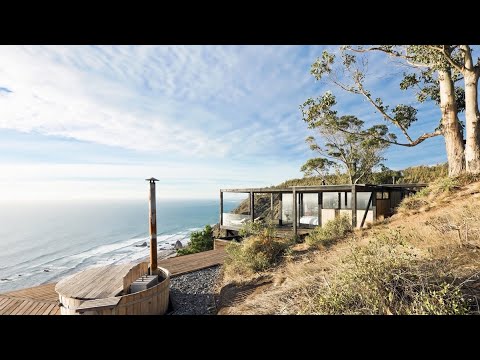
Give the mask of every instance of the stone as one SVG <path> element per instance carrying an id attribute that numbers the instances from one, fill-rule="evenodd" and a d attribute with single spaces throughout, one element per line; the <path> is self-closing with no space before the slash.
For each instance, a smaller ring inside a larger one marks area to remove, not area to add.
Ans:
<path id="1" fill-rule="evenodd" d="M 147 242 L 143 242 L 143 243 L 139 245 L 134 245 L 137 247 L 146 247 L 147 246 Z"/>
<path id="2" fill-rule="evenodd" d="M 183 248 L 183 247 L 182 243 L 178 240 L 177 240 L 174 246 L 175 249 L 179 249 Z"/>

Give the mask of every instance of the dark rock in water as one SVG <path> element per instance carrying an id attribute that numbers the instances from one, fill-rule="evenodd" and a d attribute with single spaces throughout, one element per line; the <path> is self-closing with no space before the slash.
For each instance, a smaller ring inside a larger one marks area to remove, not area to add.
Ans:
<path id="1" fill-rule="evenodd" d="M 45 269 L 42 271 L 46 272 L 50 272 L 50 270 L 49 269 Z"/>
<path id="2" fill-rule="evenodd" d="M 143 243 L 139 245 L 135 245 L 135 247 L 146 247 L 147 246 L 147 242 L 143 242 Z"/>
<path id="3" fill-rule="evenodd" d="M 10 279 L 5 278 L 1 278 L 3 279 L 0 279 L 0 281 L 10 281 Z"/>
<path id="4" fill-rule="evenodd" d="M 182 243 L 178 240 L 177 240 L 174 246 L 175 249 L 179 249 L 183 248 L 183 247 Z"/>
<path id="5" fill-rule="evenodd" d="M 18 273 L 18 277 L 21 277 L 23 275 L 19 274 Z"/>

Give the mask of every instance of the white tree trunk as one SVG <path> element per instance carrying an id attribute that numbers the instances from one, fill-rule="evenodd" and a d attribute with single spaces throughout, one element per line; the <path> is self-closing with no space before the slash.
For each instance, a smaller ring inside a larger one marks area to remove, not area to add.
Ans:
<path id="1" fill-rule="evenodd" d="M 465 105 L 466 127 L 466 149 L 465 153 L 466 165 L 466 169 L 468 173 L 480 173 L 480 133 L 479 124 L 480 116 L 478 106 L 478 70 L 474 68 L 471 53 L 470 46 L 465 45 L 461 47 L 465 50 L 465 68 L 463 73 L 465 84 Z"/>
<path id="2" fill-rule="evenodd" d="M 457 114 L 457 108 L 455 98 L 454 85 L 452 80 L 450 71 L 438 71 L 438 75 L 440 91 L 440 105 L 442 113 L 442 126 L 445 142 L 449 173 L 450 176 L 455 176 L 460 174 L 465 171 L 464 142 Z"/>

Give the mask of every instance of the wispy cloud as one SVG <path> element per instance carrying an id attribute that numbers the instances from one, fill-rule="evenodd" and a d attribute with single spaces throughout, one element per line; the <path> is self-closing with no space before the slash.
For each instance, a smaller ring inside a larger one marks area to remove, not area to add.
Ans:
<path id="1" fill-rule="evenodd" d="M 136 179 L 154 175 L 163 178 L 167 196 L 175 192 L 186 195 L 215 196 L 219 187 L 275 184 L 293 176 L 300 176 L 299 167 L 311 155 L 303 139 L 310 134 L 300 115 L 299 106 L 306 98 L 321 94 L 327 87 L 316 82 L 309 73 L 310 65 L 325 47 L 316 46 L 2 46 L 0 52 L 0 159 L 2 184 L 20 188 L 24 177 L 34 177 L 43 184 L 42 196 L 68 197 L 68 182 L 80 186 L 84 194 L 118 196 L 111 189 L 117 187 L 122 196 L 138 196 Z M 385 58 L 374 57 L 369 67 L 375 72 L 368 86 L 392 101 L 412 101 L 409 95 L 391 86 L 399 77 L 381 69 Z M 378 116 L 359 98 L 337 93 L 342 113 L 353 113 L 367 121 L 378 121 Z M 428 106 L 421 109 L 421 121 L 414 131 L 419 134 L 438 121 L 438 110 Z M 392 166 L 403 166 L 415 160 L 411 155 L 401 156 L 391 150 Z M 426 161 L 442 158 L 443 150 L 439 141 L 432 143 L 436 154 L 427 156 Z M 0 193 L 9 197 L 14 191 Z M 108 180 L 119 184 L 104 185 Z M 52 182 L 47 192 L 47 181 Z"/>

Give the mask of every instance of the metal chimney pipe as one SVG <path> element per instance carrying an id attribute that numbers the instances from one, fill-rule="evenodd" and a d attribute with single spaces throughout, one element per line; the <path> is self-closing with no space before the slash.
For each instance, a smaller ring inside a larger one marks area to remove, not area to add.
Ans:
<path id="1" fill-rule="evenodd" d="M 149 197 L 149 214 L 150 246 L 150 275 L 156 274 L 158 266 L 157 261 L 157 234 L 156 211 L 156 195 L 155 182 L 159 180 L 152 177 L 152 178 L 145 180 L 149 182 L 150 186 Z"/>

